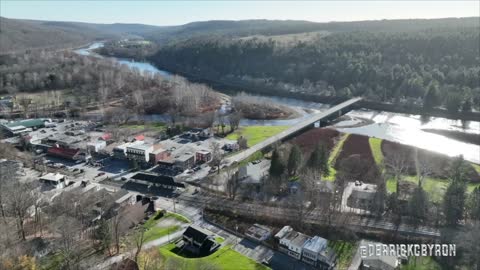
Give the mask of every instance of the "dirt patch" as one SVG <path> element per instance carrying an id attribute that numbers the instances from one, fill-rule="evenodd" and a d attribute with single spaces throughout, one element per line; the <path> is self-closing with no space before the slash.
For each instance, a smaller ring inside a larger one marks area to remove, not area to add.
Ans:
<path id="1" fill-rule="evenodd" d="M 175 226 L 181 226 L 184 224 L 178 220 L 174 218 L 162 218 L 156 225 L 156 227 L 165 228 Z"/>
<path id="2" fill-rule="evenodd" d="M 426 165 L 430 168 L 431 172 L 429 176 L 439 178 L 447 178 L 450 172 L 450 169 L 453 158 L 448 156 L 426 150 L 416 148 L 412 146 L 405 145 L 398 143 L 384 140 L 382 143 L 382 151 L 386 159 L 391 158 L 395 153 L 404 152 L 409 157 L 407 165 L 408 167 L 408 174 L 412 175 L 416 175 L 415 162 L 415 151 L 418 155 L 418 160 L 426 161 Z M 480 176 L 470 164 L 467 170 L 467 180 L 471 182 L 480 182 Z"/>
<path id="3" fill-rule="evenodd" d="M 344 143 L 340 153 L 335 164 L 335 168 L 340 171 L 346 171 L 349 175 L 354 176 L 358 180 L 368 183 L 376 183 L 380 172 L 374 160 L 369 143 L 369 137 L 361 135 L 351 134 Z M 345 168 L 346 165 L 349 168 Z"/>
<path id="4" fill-rule="evenodd" d="M 334 129 L 326 128 L 315 128 L 308 131 L 294 138 L 290 142 L 297 145 L 302 149 L 305 154 L 309 153 L 314 150 L 315 146 L 318 144 L 323 144 L 327 149 L 330 152 L 333 147 L 335 143 L 336 138 L 340 135 L 340 132 Z"/>

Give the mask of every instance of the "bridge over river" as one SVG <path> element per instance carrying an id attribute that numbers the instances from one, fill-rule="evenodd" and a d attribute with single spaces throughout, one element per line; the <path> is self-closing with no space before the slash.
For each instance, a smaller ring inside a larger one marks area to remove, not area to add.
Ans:
<path id="1" fill-rule="evenodd" d="M 249 148 L 230 157 L 226 158 L 225 163 L 229 165 L 233 163 L 240 162 L 246 159 L 256 152 L 261 151 L 269 147 L 277 142 L 280 142 L 292 137 L 302 131 L 313 126 L 316 122 L 330 120 L 334 119 L 350 111 L 355 103 L 359 102 L 363 98 L 353 98 L 340 104 L 334 106 L 323 112 L 318 113 L 313 115 L 307 119 L 303 120 L 289 128 Z"/>

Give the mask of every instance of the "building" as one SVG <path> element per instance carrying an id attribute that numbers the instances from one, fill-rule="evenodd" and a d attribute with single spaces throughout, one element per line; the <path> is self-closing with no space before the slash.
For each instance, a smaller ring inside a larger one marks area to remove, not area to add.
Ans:
<path id="1" fill-rule="evenodd" d="M 209 231 L 195 225 L 190 225 L 183 234 L 182 240 L 183 248 L 195 254 L 202 255 L 209 255 L 219 247 L 219 244 L 215 241 L 213 233 Z"/>
<path id="2" fill-rule="evenodd" d="M 15 136 L 23 134 L 30 131 L 45 127 L 45 120 L 43 119 L 25 119 L 27 120 L 23 120 L 11 122 L 3 124 L 0 126 L 3 132 L 4 133 L 8 136 Z"/>
<path id="3" fill-rule="evenodd" d="M 167 160 L 170 156 L 170 152 L 165 149 L 161 148 L 162 147 L 158 147 L 155 149 L 149 154 L 150 156 L 149 161 L 150 159 L 150 163 L 155 164 L 156 164 L 160 161 Z"/>
<path id="4" fill-rule="evenodd" d="M 139 144 L 137 145 L 131 145 L 126 147 L 126 153 L 127 159 L 136 161 L 140 163 L 148 163 L 150 159 L 150 154 L 154 149 L 153 145 L 149 144 Z"/>
<path id="5" fill-rule="evenodd" d="M 195 157 L 193 154 L 189 153 L 183 153 L 183 154 L 174 158 L 175 162 L 175 167 L 176 167 L 181 170 L 186 170 L 192 168 L 195 163 Z"/>
<path id="6" fill-rule="evenodd" d="M 59 189 L 64 188 L 66 185 L 66 176 L 58 173 L 49 173 L 45 175 L 40 177 L 39 180 L 42 183 L 48 186 L 55 187 L 53 188 Z"/>
<path id="7" fill-rule="evenodd" d="M 376 193 L 377 189 L 377 185 L 371 184 L 366 184 L 359 181 L 354 182 L 349 182 L 346 187 L 344 192 L 344 196 L 346 196 L 347 200 L 347 206 L 353 208 L 368 210 L 374 203 Z"/>
<path id="8" fill-rule="evenodd" d="M 288 246 L 288 255 L 289 255 L 294 258 L 299 259 L 301 258 L 304 245 L 309 238 L 309 236 L 301 233 L 297 232 L 297 234 L 290 242 Z"/>
<path id="9" fill-rule="evenodd" d="M 365 270 L 393 270 L 398 269 L 400 265 L 400 259 L 396 256 L 389 256 L 385 255 L 377 256 L 375 253 L 369 256 L 362 257 L 360 265 L 358 269 Z M 368 251 L 368 245 L 374 245 L 382 243 L 376 243 L 368 241 L 362 240 L 360 244 L 361 247 L 367 247 Z"/>
<path id="10" fill-rule="evenodd" d="M 138 173 L 136 174 L 130 178 L 132 182 L 145 185 L 151 185 L 155 187 L 159 187 L 167 189 L 185 188 L 185 184 L 176 182 L 174 178 L 170 176 L 152 174 L 142 173 Z"/>
<path id="11" fill-rule="evenodd" d="M 209 162 L 212 158 L 212 153 L 206 150 L 200 150 L 195 153 L 195 159 L 197 163 L 205 163 Z"/>
<path id="12" fill-rule="evenodd" d="M 102 140 L 97 140 L 99 141 L 94 141 L 87 143 L 87 151 L 89 151 L 91 153 L 95 153 L 106 148 L 106 141 Z"/>
<path id="13" fill-rule="evenodd" d="M 127 149 L 127 147 L 132 146 L 138 145 L 144 143 L 141 141 L 133 141 L 135 142 L 130 142 L 124 143 L 113 148 L 113 156 L 118 159 L 126 159 L 127 157 L 127 153 L 126 155 Z"/>
<path id="14" fill-rule="evenodd" d="M 327 240 L 318 236 L 314 236 L 306 241 L 303 247 L 302 260 L 303 261 L 309 264 L 316 266 L 319 259 L 320 254 L 323 250 L 327 248 Z"/>
<path id="15" fill-rule="evenodd" d="M 52 147 L 47 150 L 47 155 L 53 156 L 70 160 L 85 160 L 86 155 L 84 154 L 86 153 L 81 153 L 79 149 L 74 149 L 59 147 Z"/>
<path id="16" fill-rule="evenodd" d="M 271 235 L 271 231 L 270 228 L 257 224 L 255 224 L 249 228 L 245 233 L 246 236 L 255 241 L 259 241 L 259 242 L 267 240 Z"/>

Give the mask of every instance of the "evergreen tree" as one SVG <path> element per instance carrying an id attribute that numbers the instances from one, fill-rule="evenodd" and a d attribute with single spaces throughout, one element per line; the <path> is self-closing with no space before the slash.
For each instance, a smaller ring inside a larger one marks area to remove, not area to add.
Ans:
<path id="1" fill-rule="evenodd" d="M 328 154 L 326 149 L 324 145 L 320 144 L 316 146 L 314 150 L 310 156 L 308 161 L 307 164 L 308 167 L 314 169 L 319 170 L 321 171 L 323 176 L 327 176 L 331 173 L 330 172 L 328 164 Z"/>
<path id="2" fill-rule="evenodd" d="M 291 175 L 295 175 L 300 168 L 302 163 L 302 153 L 300 148 L 296 145 L 294 145 L 291 150 L 289 156 L 287 165 L 288 173 Z"/>
<path id="3" fill-rule="evenodd" d="M 464 181 L 454 181 L 452 180 L 445 193 L 444 197 L 443 204 L 445 219 L 445 223 L 449 226 L 453 226 L 457 225 L 459 221 L 463 218 L 466 195 L 466 185 Z"/>
<path id="4" fill-rule="evenodd" d="M 109 224 L 106 220 L 102 218 L 99 223 L 98 226 L 95 231 L 95 238 L 100 241 L 101 245 L 100 244 L 101 250 L 105 250 L 108 249 L 109 251 L 109 248 L 112 242 L 112 235 Z"/>
<path id="5" fill-rule="evenodd" d="M 272 154 L 271 165 L 270 164 L 269 174 L 272 176 L 278 177 L 282 175 L 284 173 L 285 167 L 282 161 L 279 153 L 277 149 L 275 149 Z"/>
<path id="6" fill-rule="evenodd" d="M 411 217 L 415 218 L 415 223 L 417 223 L 427 217 L 428 202 L 428 198 L 427 195 L 421 186 L 417 186 L 414 191 L 408 203 L 408 211 Z"/>
<path id="7" fill-rule="evenodd" d="M 467 210 L 469 218 L 476 220 L 480 220 L 480 187 L 476 187 L 469 196 L 467 202 Z"/>

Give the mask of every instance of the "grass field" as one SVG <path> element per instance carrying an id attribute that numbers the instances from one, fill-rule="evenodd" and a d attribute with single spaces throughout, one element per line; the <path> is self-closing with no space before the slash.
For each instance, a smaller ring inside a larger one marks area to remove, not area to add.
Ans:
<path id="1" fill-rule="evenodd" d="M 330 173 L 328 177 L 324 177 L 324 180 L 333 181 L 335 180 L 336 170 L 334 167 L 336 160 L 340 153 L 344 143 L 349 136 L 351 134 L 343 134 L 340 139 L 335 145 L 330 153 L 328 162 L 329 164 L 329 169 Z"/>
<path id="2" fill-rule="evenodd" d="M 480 174 L 480 165 L 473 163 L 470 164 L 473 166 L 473 167 L 477 172 L 478 173 Z"/>
<path id="3" fill-rule="evenodd" d="M 147 123 L 145 124 L 138 125 L 136 124 L 127 124 L 119 126 L 122 128 L 126 128 L 135 130 L 139 131 L 146 130 L 157 131 L 161 131 L 165 129 L 166 127 L 167 126 L 163 123 Z"/>
<path id="4" fill-rule="evenodd" d="M 330 241 L 328 242 L 328 246 L 334 250 L 336 254 L 338 259 L 337 264 L 337 269 L 347 269 L 351 262 L 353 257 L 355 254 L 357 246 L 356 243 L 352 242 L 342 241 L 338 240 L 336 241 Z"/>
<path id="5" fill-rule="evenodd" d="M 371 138 L 373 137 L 369 138 L 369 142 L 372 154 L 376 164 L 378 165 L 376 166 L 382 167 L 383 165 L 384 156 L 381 148 L 382 140 L 377 138 Z"/>
<path id="6" fill-rule="evenodd" d="M 289 126 L 245 126 L 247 127 L 242 127 L 237 130 L 233 133 L 228 135 L 226 139 L 237 140 L 241 135 L 247 139 L 248 146 L 252 146 L 260 142 L 289 128 Z"/>
<path id="7" fill-rule="evenodd" d="M 200 258 L 185 258 L 178 255 L 171 251 L 176 247 L 173 243 L 159 248 L 159 251 L 166 260 L 168 264 L 168 259 L 176 259 L 180 261 L 179 265 L 183 265 L 182 270 L 190 270 L 199 269 L 200 265 L 203 263 L 210 265 L 214 265 L 220 269 L 230 270 L 229 269 L 235 270 L 239 269 L 246 270 L 265 270 L 269 269 L 269 268 L 249 258 L 244 256 L 230 248 L 232 246 L 226 246 L 222 247 L 218 250 L 212 254 L 208 256 Z"/>
<path id="8" fill-rule="evenodd" d="M 442 269 L 439 264 L 430 257 L 410 257 L 407 264 L 406 265 L 402 265 L 400 269 L 403 270 L 438 270 Z"/>
<path id="9" fill-rule="evenodd" d="M 430 200 L 433 202 L 441 202 L 446 189 L 449 183 L 449 180 L 429 177 L 425 177 L 423 184 L 423 188 L 429 196 Z M 391 193 L 396 192 L 396 180 L 389 178 L 386 185 L 387 192 Z M 415 176 L 404 176 L 404 181 L 408 181 L 413 183 L 418 184 L 418 178 Z M 478 183 L 474 184 L 470 182 L 467 186 L 467 191 L 468 193 L 472 192 L 475 187 L 480 186 Z"/>

